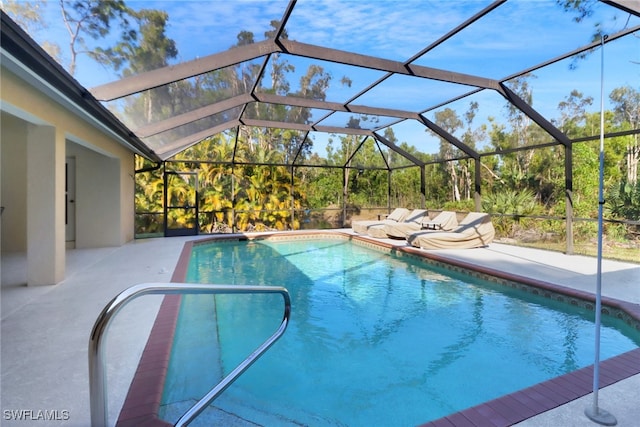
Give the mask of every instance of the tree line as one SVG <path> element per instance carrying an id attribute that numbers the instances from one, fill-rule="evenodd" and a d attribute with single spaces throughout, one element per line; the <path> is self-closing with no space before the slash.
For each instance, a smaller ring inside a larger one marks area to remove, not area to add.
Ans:
<path id="1" fill-rule="evenodd" d="M 302 228 L 314 218 L 315 211 L 348 209 L 349 215 L 372 208 L 391 206 L 420 207 L 423 202 L 430 209 L 473 210 L 475 164 L 457 148 L 441 138 L 438 153 L 424 153 L 407 141 L 398 141 L 390 127 L 385 130 L 384 137 L 427 165 L 423 197 L 419 169 L 395 152 L 385 148 L 371 138 L 349 135 L 331 135 L 324 157 L 313 151 L 313 142 L 300 131 L 242 126 L 207 138 L 175 156 L 157 170 L 146 159 L 136 158 L 136 190 L 137 233 L 142 234 L 160 231 L 165 220 L 178 226 L 196 223 L 201 232 Z M 470 101 L 463 112 L 446 107 L 434 112 L 435 123 L 481 154 L 481 166 L 483 210 L 518 217 L 531 215 L 563 217 L 565 210 L 564 148 L 560 145 L 549 145 L 550 136 L 513 105 L 505 102 L 506 122 L 489 118 L 489 124 L 474 126 L 479 104 Z M 165 33 L 170 16 L 164 11 L 149 9 L 133 10 L 122 0 L 82 1 L 58 1 L 68 35 L 67 68 L 74 75 L 80 55 L 85 55 L 119 73 L 123 77 L 167 66 L 178 57 L 178 47 Z M 261 65 L 253 60 L 127 97 L 117 107 L 134 129 L 246 92 L 256 84 Z M 608 96 L 614 109 L 605 112 L 605 133 L 622 135 L 608 138 L 605 146 L 606 212 L 609 219 L 640 220 L 640 186 L 638 182 L 639 145 L 638 135 L 623 132 L 640 128 L 640 94 L 637 88 L 625 86 L 614 89 Z M 288 77 L 296 69 L 284 55 L 274 54 L 259 90 L 269 93 L 324 101 L 332 84 L 351 85 L 348 75 L 337 80 L 319 64 L 309 65 L 294 91 Z M 576 217 L 595 218 L 598 205 L 598 142 L 573 143 L 573 209 Z M 558 115 L 550 122 L 571 139 L 578 140 L 598 134 L 600 114 L 587 112 L 594 100 L 573 89 L 558 106 Z M 312 112 L 307 108 L 254 103 L 245 112 L 246 117 L 309 124 Z M 28 29 L 47 25 L 41 18 L 42 2 L 4 2 L 1 6 Z M 233 112 L 223 112 L 162 134 L 162 139 L 176 141 L 194 132 L 225 122 Z M 197 170 L 198 188 L 174 178 L 169 189 L 165 189 L 164 171 Z M 534 95 L 529 83 L 536 75 L 528 74 L 508 82 L 513 91 L 529 103 Z M 175 209 L 164 218 L 165 190 L 169 206 L 185 206 L 196 199 L 200 216 L 194 219 L 192 211 Z M 634 224 L 610 225 L 609 234 L 624 238 L 639 230 Z M 501 234 L 510 235 L 528 226 L 512 219 L 497 224 Z M 236 47 L 256 42 L 256 36 L 247 30 L 238 33 Z M 50 43 L 44 47 L 61 62 L 62 46 Z M 578 234 L 590 235 L 595 227 L 593 223 L 578 224 Z M 347 126 L 358 128 L 361 120 L 376 120 L 362 116 L 353 118 Z M 562 235 L 561 222 L 541 226 Z M 272 21 L 272 29 L 262 36 L 272 37 L 279 23 Z M 578 10 L 569 2 L 557 2 L 568 10 Z M 104 45 L 106 35 L 113 43 Z"/>

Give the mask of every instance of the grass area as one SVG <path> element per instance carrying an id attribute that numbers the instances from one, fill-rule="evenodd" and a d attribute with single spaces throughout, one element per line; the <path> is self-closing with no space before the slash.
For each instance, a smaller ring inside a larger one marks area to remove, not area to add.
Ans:
<path id="1" fill-rule="evenodd" d="M 635 245 L 621 245 L 606 243 L 603 246 L 603 258 L 640 264 L 640 242 Z M 566 242 L 517 242 L 516 245 L 521 246 L 560 252 L 566 253 Z M 574 243 L 574 254 L 597 257 L 598 246 L 590 243 Z"/>

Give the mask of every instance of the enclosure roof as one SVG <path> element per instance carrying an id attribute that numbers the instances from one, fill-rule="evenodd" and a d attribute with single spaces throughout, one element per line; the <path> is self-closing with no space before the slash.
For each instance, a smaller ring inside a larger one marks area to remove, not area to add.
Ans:
<path id="1" fill-rule="evenodd" d="M 429 138 L 453 144 L 452 157 L 477 159 L 482 148 L 465 143 L 462 135 L 437 124 L 435 114 L 449 108 L 458 112 L 475 102 L 487 113 L 486 123 L 492 123 L 505 103 L 515 107 L 548 134 L 551 142 L 570 145 L 570 139 L 557 128 L 551 112 L 578 80 L 585 80 L 594 97 L 599 97 L 598 71 L 579 62 L 602 44 L 629 53 L 624 59 L 613 53 L 607 59 L 618 69 L 616 61 L 637 62 L 634 51 L 640 29 L 640 2 L 633 0 L 610 0 L 595 2 L 583 17 L 554 0 L 529 2 L 512 0 L 410 1 L 358 2 L 337 0 L 294 1 L 190 2 L 126 3 L 132 7 L 164 9 L 168 17 L 167 37 L 174 41 L 181 63 L 171 59 L 122 68 L 120 78 L 98 83 L 94 75 L 79 79 L 92 95 L 117 115 L 154 156 L 165 160 L 214 135 L 250 134 L 249 129 L 287 129 L 298 141 L 286 163 L 303 164 L 309 159 L 299 154 L 305 149 L 319 151 L 329 137 L 355 135 L 360 142 L 372 137 L 381 150 L 394 150 L 413 163 L 420 163 L 401 143 L 416 147 L 418 152 L 436 153 Z M 528 99 L 518 92 L 517 79 L 539 73 L 543 76 L 535 94 L 555 89 L 558 93 L 551 100 Z M 637 81 L 637 71 L 610 78 L 613 86 Z M 551 75 L 563 74 L 561 80 L 551 80 Z"/>

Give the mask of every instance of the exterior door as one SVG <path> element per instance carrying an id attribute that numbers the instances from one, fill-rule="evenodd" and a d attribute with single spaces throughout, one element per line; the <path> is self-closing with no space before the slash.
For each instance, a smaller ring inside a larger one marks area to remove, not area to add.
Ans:
<path id="1" fill-rule="evenodd" d="M 165 172 L 165 237 L 175 236 L 198 235 L 198 181 L 196 172 L 171 172 Z"/>
<path id="2" fill-rule="evenodd" d="M 65 165 L 65 239 L 67 246 L 74 247 L 75 237 L 75 219 L 76 215 L 75 206 L 75 157 L 67 157 Z"/>

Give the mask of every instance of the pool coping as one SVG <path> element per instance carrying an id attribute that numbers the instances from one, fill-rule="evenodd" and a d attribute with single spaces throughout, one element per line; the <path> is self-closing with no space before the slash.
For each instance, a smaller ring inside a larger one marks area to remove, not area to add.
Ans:
<path id="1" fill-rule="evenodd" d="M 306 239 L 322 237 L 348 239 L 402 256 L 408 256 L 455 271 L 464 271 L 499 284 L 523 290 L 534 294 L 594 310 L 595 306 L 595 294 L 474 264 L 441 256 L 435 253 L 408 246 L 400 246 L 366 236 L 356 235 L 341 231 L 318 231 L 234 234 L 216 236 L 185 242 L 170 282 L 184 282 L 193 246 L 213 242 L 270 239 Z M 593 392 L 593 364 L 583 368 L 423 424 L 420 427 L 485 426 L 506 427 L 553 409 Z M 166 295 L 161 305 L 117 421 L 116 427 L 165 427 L 173 425 L 159 417 L 162 396 L 181 299 L 180 295 Z M 599 386 L 602 388 L 640 373 L 640 347 L 600 362 Z M 640 305 L 602 296 L 602 313 L 612 315 L 631 323 L 640 331 Z"/>

